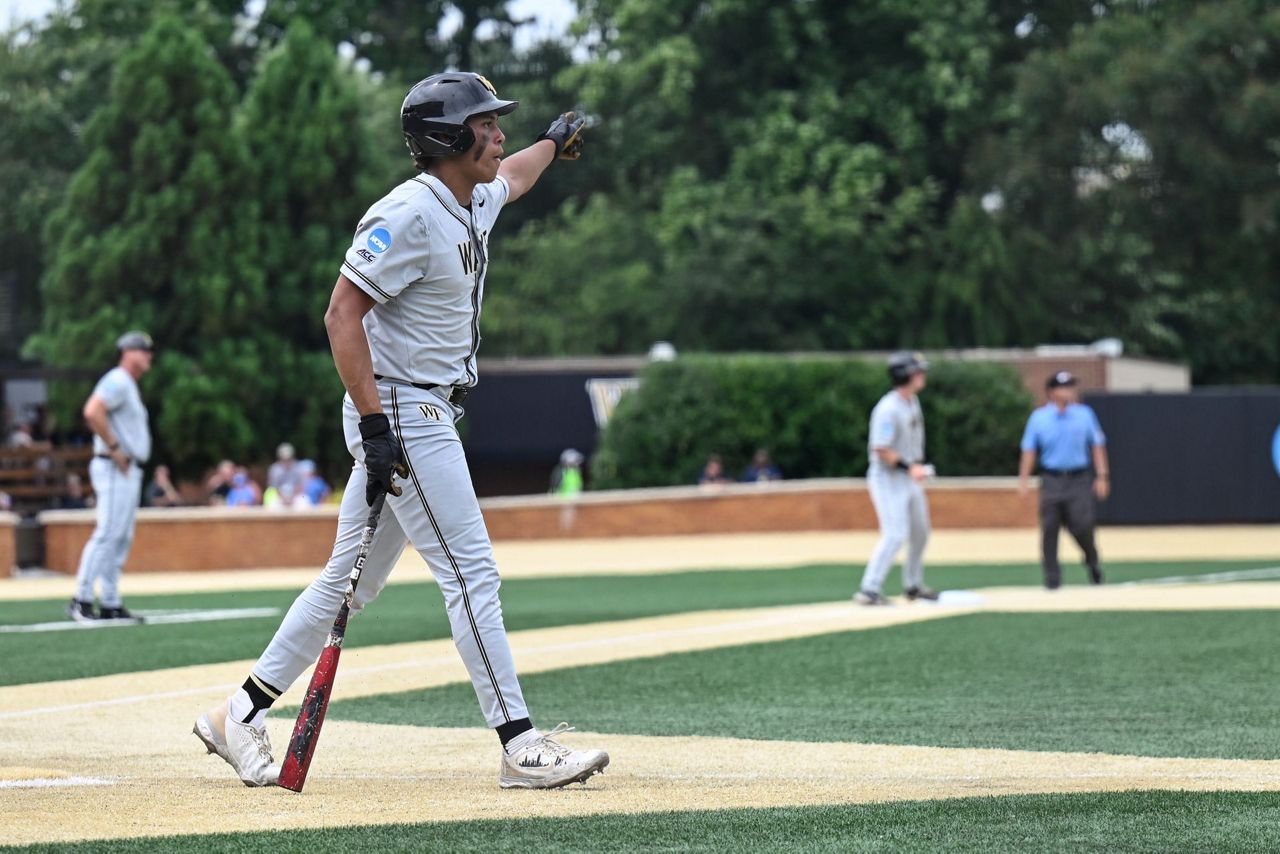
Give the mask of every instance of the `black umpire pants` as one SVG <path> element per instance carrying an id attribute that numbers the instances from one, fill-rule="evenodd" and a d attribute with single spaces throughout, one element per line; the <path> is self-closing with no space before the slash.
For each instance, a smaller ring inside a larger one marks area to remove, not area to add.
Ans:
<path id="1" fill-rule="evenodd" d="M 1042 472 L 1039 498 L 1039 511 L 1042 539 L 1042 562 L 1045 586 L 1050 589 L 1057 589 L 1061 583 L 1061 569 L 1058 557 L 1059 532 L 1064 525 L 1081 548 L 1092 583 L 1101 583 L 1102 577 L 1095 539 L 1096 517 L 1096 505 L 1093 490 L 1093 472 L 1087 471 L 1064 473 Z"/>

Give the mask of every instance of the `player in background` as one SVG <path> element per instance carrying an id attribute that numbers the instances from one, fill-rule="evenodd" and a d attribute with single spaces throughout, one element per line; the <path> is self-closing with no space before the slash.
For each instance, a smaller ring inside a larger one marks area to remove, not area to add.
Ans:
<path id="1" fill-rule="evenodd" d="M 559 117 L 533 144 L 503 160 L 505 138 L 498 121 L 518 104 L 498 98 L 490 81 L 473 73 L 445 73 L 426 78 L 411 89 L 402 106 L 402 129 L 419 174 L 396 187 L 363 215 L 340 272 L 325 319 L 335 363 L 346 388 L 342 423 L 355 463 L 341 504 L 337 537 L 330 561 L 317 579 L 300 595 L 240 689 L 223 705 L 199 717 L 194 732 L 233 767 L 247 785 L 272 785 L 279 775 L 264 725 L 269 706 L 316 660 L 344 596 L 369 509 L 381 493 L 389 495 L 352 605 L 353 614 L 376 597 L 408 541 L 424 557 L 443 594 L 456 646 L 469 673 L 484 716 L 502 743 L 499 783 L 504 788 L 551 788 L 584 781 L 609 763 L 604 750 L 572 750 L 555 740 L 567 725 L 542 733 L 531 722 L 516 673 L 499 603 L 500 580 L 455 423 L 465 414 L 461 404 L 477 381 L 476 358 L 489 236 L 503 207 L 526 193 L 554 160 L 580 156 L 582 119 L 569 112 Z"/>
<path id="2" fill-rule="evenodd" d="M 88 468 L 96 499 L 97 524 L 82 553 L 78 570 L 76 594 L 68 605 L 68 615 L 81 623 L 98 619 L 134 619 L 122 602 L 119 590 L 120 574 L 133 541 L 135 520 L 142 489 L 142 466 L 152 453 L 147 411 L 136 382 L 151 369 L 154 342 L 146 332 L 130 331 L 116 341 L 118 364 L 100 379 L 83 407 L 83 416 L 93 433 L 94 456 Z M 94 611 L 95 586 L 98 590 L 101 609 Z"/>
<path id="3" fill-rule="evenodd" d="M 908 600 L 937 600 L 938 594 L 923 585 L 923 554 L 931 531 L 927 499 L 921 483 L 933 473 L 933 467 L 924 462 L 925 433 L 923 416 L 917 395 L 926 387 L 928 364 L 920 353 L 897 353 L 890 358 L 888 370 L 894 389 L 884 395 L 873 409 L 870 421 L 868 487 L 879 521 L 881 537 L 866 567 L 855 601 L 865 605 L 886 605 L 890 602 L 882 593 L 883 584 L 899 550 L 905 544 L 908 548 L 903 567 L 903 588 Z"/>

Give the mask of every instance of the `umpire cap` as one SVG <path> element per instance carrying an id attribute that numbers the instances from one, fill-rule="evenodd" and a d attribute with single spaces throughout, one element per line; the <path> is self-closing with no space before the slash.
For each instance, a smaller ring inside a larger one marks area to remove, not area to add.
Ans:
<path id="1" fill-rule="evenodd" d="M 468 151 L 475 142 L 474 133 L 466 123 L 470 117 L 489 112 L 505 115 L 515 110 L 520 102 L 499 99 L 493 86 L 484 76 L 469 72 L 447 72 L 430 76 L 417 83 L 409 92 L 402 105 L 402 129 L 406 143 L 415 161 L 422 167 L 427 158 L 443 157 Z"/>
<path id="2" fill-rule="evenodd" d="M 151 336 L 145 332 L 137 330 L 133 330 L 127 332 L 118 338 L 116 342 L 117 351 L 121 353 L 128 350 L 141 350 L 152 351 L 154 347 Z"/>
<path id="3" fill-rule="evenodd" d="M 1046 382 L 1046 389 L 1050 390 L 1061 387 L 1077 386 L 1077 379 L 1073 374 L 1066 370 L 1056 372 L 1049 377 Z"/>
<path id="4" fill-rule="evenodd" d="M 895 387 L 903 385 L 909 381 L 914 374 L 928 372 L 929 364 L 922 354 L 918 352 L 904 352 L 894 353 L 889 359 L 888 368 L 889 376 Z"/>

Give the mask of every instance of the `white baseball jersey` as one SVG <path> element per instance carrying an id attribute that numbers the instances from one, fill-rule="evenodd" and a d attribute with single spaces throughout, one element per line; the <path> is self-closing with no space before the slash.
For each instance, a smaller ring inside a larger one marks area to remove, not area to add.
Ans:
<path id="1" fill-rule="evenodd" d="M 102 398 L 106 405 L 109 423 L 123 451 L 140 464 L 149 460 L 152 441 L 148 423 L 148 412 L 143 402 L 136 382 L 129 372 L 119 366 L 105 373 L 93 390 L 93 394 Z M 110 451 L 103 439 L 95 434 L 93 442 L 95 454 L 104 455 Z"/>
<path id="2" fill-rule="evenodd" d="M 375 375 L 423 384 L 474 386 L 477 381 L 476 356 L 480 341 L 479 323 L 487 263 L 488 236 L 510 192 L 504 177 L 475 187 L 469 210 L 458 203 L 449 189 L 435 177 L 422 173 L 396 187 L 368 210 L 360 222 L 340 271 L 378 303 L 363 319 Z"/>
<path id="3" fill-rule="evenodd" d="M 870 473 L 892 470 L 886 467 L 875 452 L 876 448 L 893 450 L 907 463 L 923 463 L 925 435 L 923 414 L 917 397 L 912 397 L 909 401 L 895 390 L 884 395 L 873 409 L 870 422 L 868 448 Z"/>

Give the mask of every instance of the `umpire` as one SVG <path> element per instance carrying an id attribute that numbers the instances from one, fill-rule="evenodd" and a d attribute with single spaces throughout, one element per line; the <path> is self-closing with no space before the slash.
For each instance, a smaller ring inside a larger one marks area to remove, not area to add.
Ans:
<path id="1" fill-rule="evenodd" d="M 1061 570 L 1058 558 L 1059 531 L 1064 524 L 1083 552 L 1091 583 L 1100 585 L 1103 580 L 1095 538 L 1096 500 L 1106 500 L 1110 490 L 1109 464 L 1104 433 L 1092 408 L 1078 402 L 1076 378 L 1069 372 L 1059 371 L 1047 380 L 1048 403 L 1032 412 L 1022 437 L 1019 476 L 1019 493 L 1027 495 L 1030 475 L 1038 460 L 1041 474 L 1039 511 L 1042 539 L 1042 563 L 1046 589 L 1057 589 L 1061 583 Z"/>

